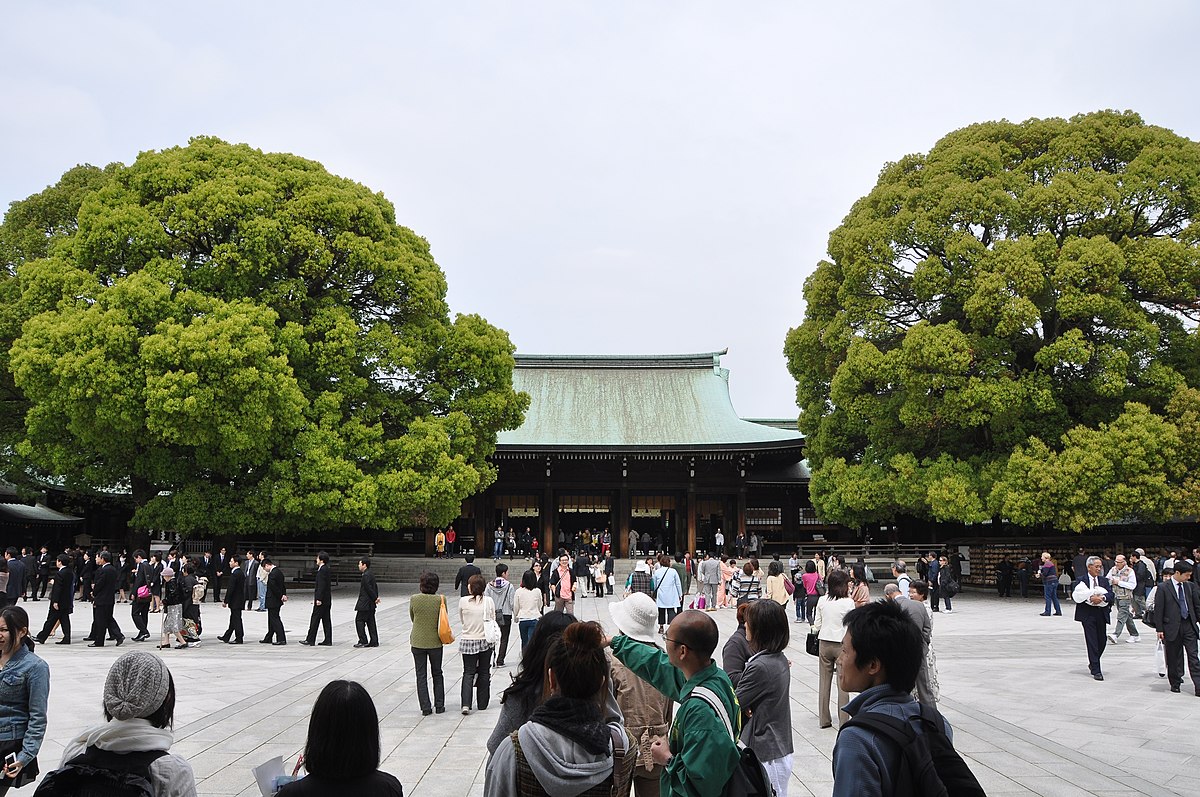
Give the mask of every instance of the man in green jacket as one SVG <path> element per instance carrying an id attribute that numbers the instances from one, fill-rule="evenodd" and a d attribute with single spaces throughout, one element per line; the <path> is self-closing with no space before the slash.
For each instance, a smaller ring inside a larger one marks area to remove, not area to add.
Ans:
<path id="1" fill-rule="evenodd" d="M 695 687 L 703 686 L 715 693 L 722 702 L 736 734 L 740 731 L 740 710 L 728 676 L 713 661 L 712 654 L 718 644 L 718 630 L 715 622 L 705 612 L 690 610 L 677 615 L 669 625 L 666 636 L 666 652 L 619 635 L 609 640 L 615 657 L 668 698 L 680 704 L 666 741 L 658 738 L 650 748 L 655 762 L 665 767 L 660 781 L 661 797 L 718 797 L 738 765 L 739 756 L 735 741 L 714 709 L 701 698 L 688 699 Z"/>

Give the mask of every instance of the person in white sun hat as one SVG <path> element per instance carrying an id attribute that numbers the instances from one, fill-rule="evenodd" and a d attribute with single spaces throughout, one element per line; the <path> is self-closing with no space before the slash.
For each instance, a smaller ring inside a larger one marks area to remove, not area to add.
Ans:
<path id="1" fill-rule="evenodd" d="M 632 750 L 636 746 L 638 752 L 633 781 L 635 797 L 657 797 L 662 767 L 654 763 L 650 752 L 651 744 L 659 737 L 666 738 L 672 719 L 673 703 L 649 683 L 639 677 L 613 656 L 609 650 L 608 654 L 615 697 L 623 715 Z M 621 602 L 609 604 L 609 612 L 620 633 L 637 642 L 657 647 L 656 635 L 658 612 L 655 600 L 645 593 L 633 592 Z"/>

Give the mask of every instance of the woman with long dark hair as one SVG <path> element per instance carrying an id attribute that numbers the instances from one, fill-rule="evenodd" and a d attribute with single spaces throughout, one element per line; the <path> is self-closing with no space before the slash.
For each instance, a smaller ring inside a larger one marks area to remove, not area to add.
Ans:
<path id="1" fill-rule="evenodd" d="M 514 797 L 519 794 L 518 781 L 521 772 L 529 772 L 543 791 L 549 794 L 628 794 L 633 755 L 625 755 L 630 745 L 620 717 L 606 717 L 604 708 L 611 695 L 608 663 L 604 650 L 604 632 L 597 622 L 577 622 L 566 627 L 546 657 L 545 681 L 548 698 L 534 710 L 528 721 L 503 739 L 487 763 L 484 787 L 484 797 Z"/>
<path id="2" fill-rule="evenodd" d="M 816 616 L 813 628 L 818 637 L 819 691 L 818 706 L 819 724 L 821 728 L 829 728 L 832 724 L 829 708 L 829 702 L 835 667 L 845 633 L 843 622 L 846 615 L 855 608 L 854 602 L 849 596 L 849 576 L 843 569 L 831 569 L 827 578 L 827 594 L 819 598 L 816 608 Z M 848 700 L 848 694 L 841 689 L 839 678 L 838 707 L 844 706 Z M 839 711 L 840 723 L 849 720 L 849 715 Z"/>
<path id="3" fill-rule="evenodd" d="M 528 644 L 523 645 L 520 667 L 510 686 L 501 694 L 500 701 L 502 708 L 496 725 L 487 743 L 488 754 L 493 753 L 503 739 L 526 722 L 534 710 L 544 699 L 544 674 L 546 657 L 551 647 L 567 626 L 577 621 L 573 615 L 565 612 L 549 612 L 537 620 Z"/>
<path id="4" fill-rule="evenodd" d="M 381 752 L 378 714 L 372 698 L 360 684 L 354 681 L 336 680 L 327 684 L 318 697 L 312 709 L 304 751 L 304 767 L 308 774 L 300 780 L 284 786 L 278 793 L 279 797 L 312 797 L 352 795 L 356 797 L 403 797 L 403 790 L 399 781 L 391 774 L 379 771 Z"/>
<path id="5" fill-rule="evenodd" d="M 542 594 L 538 586 L 538 581 L 535 572 L 531 569 L 525 571 L 522 576 L 520 585 L 516 591 L 514 601 L 514 619 L 517 623 L 522 646 L 522 650 L 528 645 L 538 621 L 541 616 L 544 603 Z"/>
<path id="6" fill-rule="evenodd" d="M 39 773 L 37 758 L 46 731 L 47 703 L 50 681 L 49 665 L 33 652 L 35 645 L 28 628 L 29 620 L 26 610 L 14 604 L 0 610 L 0 669 L 3 673 L 0 683 L 0 760 L 16 753 L 16 762 L 4 764 L 0 781 L 0 796 L 12 788 L 18 788 L 36 779 Z"/>

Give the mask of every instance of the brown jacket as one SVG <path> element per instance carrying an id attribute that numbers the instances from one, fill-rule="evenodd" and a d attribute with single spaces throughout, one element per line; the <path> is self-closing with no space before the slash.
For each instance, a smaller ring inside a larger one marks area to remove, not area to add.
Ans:
<path id="1" fill-rule="evenodd" d="M 663 767 L 653 764 L 648 747 L 656 736 L 666 737 L 672 720 L 674 703 L 650 684 L 636 675 L 610 653 L 609 658 L 615 696 L 624 717 L 624 723 L 631 740 L 631 747 L 640 749 L 633 777 L 640 779 L 649 778 L 657 780 L 661 774 Z"/>

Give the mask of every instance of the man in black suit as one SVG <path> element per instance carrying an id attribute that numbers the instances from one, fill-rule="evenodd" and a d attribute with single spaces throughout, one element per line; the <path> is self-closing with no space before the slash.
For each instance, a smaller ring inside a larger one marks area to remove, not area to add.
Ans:
<path id="1" fill-rule="evenodd" d="M 50 606 L 45 625 L 36 639 L 39 644 L 44 644 L 51 633 L 56 622 L 60 625 L 64 638 L 55 644 L 65 645 L 70 644 L 71 632 L 70 616 L 73 610 L 74 592 L 74 574 L 70 566 L 70 557 L 66 554 L 60 554 L 57 558 L 58 570 L 50 590 Z"/>
<path id="2" fill-rule="evenodd" d="M 152 598 L 148 593 L 144 599 L 139 596 L 139 592 L 144 586 L 149 594 L 153 577 L 151 568 L 147 561 L 143 550 L 139 549 L 134 551 L 133 557 L 135 564 L 131 600 L 131 618 L 138 632 L 132 641 L 139 642 L 150 638 L 148 627 L 148 615 Z"/>
<path id="3" fill-rule="evenodd" d="M 454 587 L 460 590 L 460 597 L 466 597 L 468 590 L 468 582 L 472 575 L 481 575 L 481 571 L 479 567 L 473 564 L 474 558 L 473 554 L 465 556 L 466 564 L 461 567 L 456 575 Z"/>
<path id="4" fill-rule="evenodd" d="M 269 558 L 264 557 L 260 564 L 267 574 L 265 603 L 266 607 L 268 625 L 267 636 L 259 642 L 266 644 L 286 645 L 286 635 L 280 616 L 280 611 L 283 604 L 287 602 L 286 587 L 283 573 L 277 569 Z"/>
<path id="5" fill-rule="evenodd" d="M 227 549 L 222 546 L 213 560 L 212 573 L 209 582 L 209 586 L 213 589 L 214 602 L 222 602 L 221 594 L 222 586 L 222 580 L 227 571 L 229 560 Z"/>
<path id="6" fill-rule="evenodd" d="M 7 605 L 16 605 L 23 593 L 25 584 L 25 566 L 15 547 L 9 546 L 3 554 L 7 562 L 7 571 L 9 575 L 6 589 Z"/>
<path id="7" fill-rule="evenodd" d="M 99 567 L 93 576 L 93 622 L 90 637 L 91 641 L 88 647 L 103 647 L 107 633 L 115 640 L 118 647 L 123 644 L 125 637 L 113 616 L 118 582 L 118 573 L 111 563 L 113 554 L 103 549 L 96 557 Z"/>
<path id="8" fill-rule="evenodd" d="M 328 565 L 329 557 L 328 552 L 320 551 L 315 558 L 316 567 L 313 607 L 307 637 L 300 641 L 302 645 L 313 646 L 315 642 L 318 624 L 322 627 L 324 639 L 320 644 L 324 646 L 332 646 L 331 627 L 331 573 Z"/>
<path id="9" fill-rule="evenodd" d="M 217 638 L 222 642 L 232 644 L 243 644 L 243 638 L 244 632 L 242 620 L 242 612 L 245 607 L 246 581 L 236 554 L 229 561 L 231 579 L 223 604 L 230 612 L 229 625 L 224 635 Z"/>
<path id="10" fill-rule="evenodd" d="M 245 578 L 245 589 L 244 593 L 247 610 L 254 610 L 254 604 L 257 599 L 257 576 L 259 567 L 259 563 L 252 548 L 247 550 L 246 555 L 246 566 L 242 571 Z"/>
<path id="11" fill-rule="evenodd" d="M 31 596 L 35 601 L 37 598 L 36 591 L 37 561 L 37 557 L 32 547 L 24 547 L 22 550 L 22 561 L 25 566 L 25 583 L 22 589 L 22 595 L 26 600 Z"/>
<path id="12" fill-rule="evenodd" d="M 1183 678 L 1184 658 L 1186 653 L 1188 669 L 1192 677 L 1196 695 L 1200 697 L 1200 659 L 1197 640 L 1200 635 L 1200 628 L 1197 623 L 1200 612 L 1200 587 L 1191 582 L 1194 568 L 1185 560 L 1179 558 L 1175 564 L 1175 572 L 1171 577 L 1158 586 L 1151 617 L 1158 634 L 1158 639 L 1164 643 L 1167 672 L 1171 692 L 1180 692 Z"/>
<path id="13" fill-rule="evenodd" d="M 364 556 L 359 561 L 358 566 L 361 574 L 359 595 L 355 606 L 356 616 L 355 620 L 358 642 L 354 647 L 378 647 L 379 643 L 375 614 L 379 599 L 379 593 L 377 583 L 374 575 L 370 570 L 370 559 Z"/>
<path id="14" fill-rule="evenodd" d="M 216 569 L 214 561 L 211 552 L 205 551 L 203 555 L 195 564 L 195 574 L 197 578 L 205 578 L 207 582 L 205 589 L 205 598 L 202 598 L 201 603 L 206 599 L 209 585 L 213 582 Z"/>
<path id="15" fill-rule="evenodd" d="M 39 600 L 45 596 L 47 589 L 53 560 L 48 551 L 47 547 L 44 545 L 40 547 L 40 551 L 36 558 L 34 579 L 33 600 Z"/>
<path id="16" fill-rule="evenodd" d="M 1085 572 L 1073 583 L 1072 598 L 1076 603 L 1075 620 L 1082 624 L 1088 655 L 1090 672 L 1095 680 L 1104 681 L 1100 661 L 1106 646 L 1107 638 L 1106 633 L 1112 604 L 1116 601 L 1107 577 L 1101 575 L 1103 564 L 1098 556 L 1090 556 L 1085 559 Z"/>

